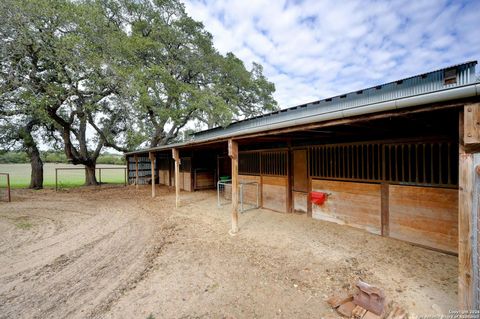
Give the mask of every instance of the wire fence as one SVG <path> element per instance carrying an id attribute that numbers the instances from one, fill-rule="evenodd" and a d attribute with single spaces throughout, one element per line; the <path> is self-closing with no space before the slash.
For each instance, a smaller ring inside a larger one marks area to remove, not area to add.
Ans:
<path id="1" fill-rule="evenodd" d="M 103 167 L 99 168 L 96 168 L 96 176 L 98 179 L 98 186 L 102 187 L 102 184 L 114 184 L 127 186 L 127 167 Z M 55 168 L 55 190 L 57 191 L 58 189 L 67 187 L 70 185 L 69 181 L 65 182 L 64 180 L 62 183 L 62 171 L 73 171 L 73 174 L 68 174 L 68 178 L 77 180 L 80 178 L 85 178 L 85 168 L 79 167 L 71 167 L 69 168 Z M 120 181 L 118 177 L 112 178 L 112 174 L 106 174 L 113 170 L 123 170 L 123 180 Z M 102 180 L 102 176 L 104 178 L 102 182 Z M 102 175 L 102 170 L 104 172 Z"/>
<path id="2" fill-rule="evenodd" d="M 10 175 L 7 173 L 0 173 L 0 201 L 4 201 L 9 202 L 11 201 L 11 196 L 10 179 Z"/>
<path id="3" fill-rule="evenodd" d="M 259 196 L 260 198 L 259 182 L 239 182 L 239 194 L 238 198 L 239 202 L 239 211 L 242 213 L 246 211 L 254 209 L 259 208 Z M 220 207 L 231 204 L 232 200 L 232 184 L 231 180 L 221 180 L 217 182 L 217 206 Z"/>

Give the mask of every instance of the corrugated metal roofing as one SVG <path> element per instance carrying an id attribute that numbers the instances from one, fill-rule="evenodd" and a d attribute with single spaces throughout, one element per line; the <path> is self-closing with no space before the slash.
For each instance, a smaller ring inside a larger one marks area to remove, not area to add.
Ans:
<path id="1" fill-rule="evenodd" d="M 176 147 L 180 147 L 208 141 L 217 140 L 239 136 L 253 130 L 257 131 L 275 126 L 293 126 L 298 119 L 319 118 L 338 117 L 334 114 L 342 114 L 341 117 L 351 116 L 357 114 L 375 113 L 376 105 L 399 103 L 417 97 L 424 97 L 432 93 L 442 96 L 451 95 L 451 91 L 456 91 L 471 87 L 472 94 L 480 96 L 480 87 L 475 78 L 475 67 L 478 61 L 471 61 L 430 72 L 345 94 L 277 111 L 252 118 L 232 123 L 226 128 L 220 127 L 202 131 L 195 133 L 193 139 L 186 142 L 167 145 L 126 153 L 128 155 L 157 150 L 166 150 Z M 445 83 L 445 73 L 452 68 L 456 68 L 456 82 L 449 84 Z"/>
<path id="2" fill-rule="evenodd" d="M 194 140 L 200 140 L 220 137 L 222 135 L 240 132 L 245 129 L 253 128 L 285 121 L 298 117 L 302 117 L 311 116 L 359 107 L 366 105 L 394 100 L 438 91 L 469 84 L 475 82 L 475 66 L 478 61 L 471 61 L 465 63 L 451 66 L 427 73 L 349 93 L 277 111 L 252 118 L 232 123 L 227 128 L 219 127 L 194 133 Z M 445 70 L 451 69 L 456 67 L 456 83 L 450 84 L 444 84 L 444 78 Z"/>

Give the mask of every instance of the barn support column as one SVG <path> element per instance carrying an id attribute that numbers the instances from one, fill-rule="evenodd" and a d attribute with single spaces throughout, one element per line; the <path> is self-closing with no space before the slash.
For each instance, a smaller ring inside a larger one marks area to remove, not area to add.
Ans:
<path id="1" fill-rule="evenodd" d="M 480 183 L 480 179 L 477 173 L 480 168 L 480 103 L 465 105 L 460 115 L 459 134 L 460 138 L 459 145 L 459 195 L 458 238 L 459 285 L 458 289 L 459 305 L 459 310 L 466 310 L 479 309 L 479 272 L 478 265 L 479 261 L 478 250 L 478 222 L 479 196 L 478 192 Z"/>
<path id="2" fill-rule="evenodd" d="M 155 155 L 153 152 L 149 152 L 149 158 L 151 162 L 151 176 L 152 194 L 151 194 L 154 199 L 156 195 L 155 182 Z"/>
<path id="3" fill-rule="evenodd" d="M 175 167 L 174 171 L 175 177 L 174 175 L 175 181 L 175 195 L 176 193 L 175 202 L 176 208 L 178 208 L 180 203 L 180 158 L 178 149 L 173 148 L 172 151 L 172 156 L 175 162 Z"/>
<path id="4" fill-rule="evenodd" d="M 138 158 L 136 154 L 135 157 L 134 155 L 136 165 L 135 168 L 135 181 L 136 189 L 138 189 L 139 174 L 138 169 Z"/>
<path id="5" fill-rule="evenodd" d="M 235 235 L 238 231 L 238 143 L 230 139 L 228 142 L 228 154 L 231 159 L 231 165 L 232 173 L 231 171 L 232 185 L 232 202 L 231 213 L 232 227 L 230 233 Z"/>

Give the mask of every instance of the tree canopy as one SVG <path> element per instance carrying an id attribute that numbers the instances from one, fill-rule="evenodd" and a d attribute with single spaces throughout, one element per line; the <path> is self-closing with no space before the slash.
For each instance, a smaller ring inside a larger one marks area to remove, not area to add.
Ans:
<path id="1" fill-rule="evenodd" d="M 3 0 L 0 5 L 0 119 L 0 123 L 29 128 L 29 134 L 24 141 L 47 144 L 55 142 L 61 144 L 70 163 L 85 165 L 90 175 L 87 179 L 88 184 L 96 183 L 94 171 L 97 158 L 106 146 L 124 152 L 142 145 L 154 146 L 166 144 L 179 138 L 190 123 L 203 123 L 206 127 L 225 126 L 234 120 L 246 118 L 276 109 L 277 105 L 272 96 L 274 85 L 265 78 L 261 65 L 254 63 L 250 71 L 232 52 L 222 56 L 214 47 L 211 36 L 200 22 L 194 20 L 186 14 L 183 4 L 175 0 Z M 42 139 L 35 141 L 31 133 L 41 129 Z M 7 134 L 4 139 L 13 138 Z"/>

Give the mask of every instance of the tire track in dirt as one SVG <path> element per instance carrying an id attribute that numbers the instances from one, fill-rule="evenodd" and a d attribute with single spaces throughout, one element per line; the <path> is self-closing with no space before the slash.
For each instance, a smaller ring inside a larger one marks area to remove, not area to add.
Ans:
<path id="1" fill-rule="evenodd" d="M 115 201 L 106 201 L 100 194 L 88 194 L 88 201 L 94 201 L 94 205 L 84 205 L 85 199 L 70 198 L 70 201 L 62 201 L 63 206 L 73 208 L 70 213 L 55 209 L 56 201 L 42 201 L 42 208 L 48 211 L 30 211 L 26 216 L 52 218 L 54 223 L 61 224 L 60 231 L 47 233 L 42 225 L 51 223 L 44 221 L 32 227 L 32 232 L 41 233 L 34 242 L 30 238 L 16 245 L 15 249 L 8 249 L 8 254 L 0 253 L 0 318 L 58 318 L 62 317 L 75 318 L 99 318 L 126 292 L 136 287 L 139 282 L 145 279 L 156 266 L 156 260 L 165 245 L 171 241 L 175 233 L 175 225 L 156 215 L 147 209 L 137 207 L 138 201 L 132 200 L 116 205 Z M 0 235 L 3 240 L 14 237 L 20 230 L 12 228 L 7 236 Z M 21 201 L 16 208 L 13 202 L 13 208 L 25 212 Z M 74 214 L 84 214 L 81 219 L 74 218 Z"/>

